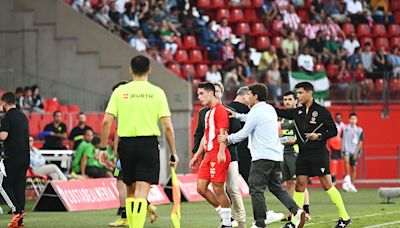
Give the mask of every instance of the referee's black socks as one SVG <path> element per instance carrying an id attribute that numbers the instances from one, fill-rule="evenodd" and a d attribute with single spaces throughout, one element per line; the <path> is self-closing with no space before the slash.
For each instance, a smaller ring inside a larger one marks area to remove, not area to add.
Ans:
<path id="1" fill-rule="evenodd" d="M 306 213 L 310 214 L 309 207 L 309 205 L 303 205 L 303 209 Z"/>

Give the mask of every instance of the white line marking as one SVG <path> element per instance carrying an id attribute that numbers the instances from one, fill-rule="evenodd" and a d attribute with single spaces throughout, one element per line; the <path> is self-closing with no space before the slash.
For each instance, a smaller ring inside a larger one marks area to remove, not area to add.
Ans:
<path id="1" fill-rule="evenodd" d="M 366 228 L 375 228 L 382 227 L 386 226 L 400 223 L 400 220 L 392 222 L 391 222 L 380 224 L 375 225 L 371 226 L 363 227 Z"/>

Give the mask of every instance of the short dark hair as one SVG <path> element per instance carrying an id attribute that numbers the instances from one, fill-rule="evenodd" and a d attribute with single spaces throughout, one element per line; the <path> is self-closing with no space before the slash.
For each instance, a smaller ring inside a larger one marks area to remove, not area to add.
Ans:
<path id="1" fill-rule="evenodd" d="M 28 91 L 29 90 L 33 91 L 32 90 L 32 87 L 31 86 L 27 86 L 24 88 L 24 92 Z"/>
<path id="2" fill-rule="evenodd" d="M 202 82 L 204 83 L 200 83 L 198 86 L 198 89 L 203 89 L 207 91 L 212 91 L 214 95 L 215 93 L 215 88 L 214 84 L 213 84 L 210 82 Z"/>
<path id="3" fill-rule="evenodd" d="M 249 91 L 251 91 L 253 95 L 257 95 L 258 97 L 258 101 L 266 101 L 268 94 L 268 90 L 266 86 L 264 84 L 260 83 L 254 83 L 249 86 Z"/>
<path id="4" fill-rule="evenodd" d="M 94 145 L 100 144 L 101 139 L 100 138 L 100 137 L 96 135 L 97 136 L 94 136 L 91 143 Z"/>
<path id="5" fill-rule="evenodd" d="M 349 116 L 349 118 L 354 117 L 352 116 L 358 117 L 356 113 L 352 112 L 354 113 L 350 113 Z"/>
<path id="6" fill-rule="evenodd" d="M 127 84 L 129 82 L 126 80 L 122 80 L 116 84 L 112 87 L 112 91 L 113 91 L 119 87 L 121 85 Z"/>
<path id="7" fill-rule="evenodd" d="M 83 131 L 83 135 L 84 135 L 89 131 L 93 132 L 93 130 L 89 128 L 88 128 Z"/>
<path id="8" fill-rule="evenodd" d="M 15 90 L 16 95 L 18 93 L 23 93 L 23 88 L 21 87 L 17 87 Z"/>
<path id="9" fill-rule="evenodd" d="M 55 117 L 57 113 L 61 113 L 61 114 L 63 113 L 59 110 L 57 110 L 53 112 L 53 117 Z"/>
<path id="10" fill-rule="evenodd" d="M 296 98 L 297 100 L 296 93 L 294 91 L 288 90 L 290 91 L 286 91 L 283 95 L 283 97 L 292 95 L 296 101 Z"/>
<path id="11" fill-rule="evenodd" d="M 9 105 L 13 105 L 16 104 L 16 97 L 14 93 L 12 92 L 7 92 L 3 94 L 1 98 L 1 102 L 2 101 Z"/>
<path id="12" fill-rule="evenodd" d="M 309 91 L 315 92 L 314 91 L 313 85 L 309 82 L 301 82 L 295 85 L 295 89 L 299 89 L 302 88 L 306 91 L 308 92 Z"/>
<path id="13" fill-rule="evenodd" d="M 139 55 L 132 58 L 130 64 L 131 62 L 131 67 L 132 73 L 136 75 L 141 76 L 145 74 L 149 71 L 150 67 L 150 59 L 142 55 Z"/>
<path id="14" fill-rule="evenodd" d="M 85 113 L 81 111 L 82 112 L 79 112 L 78 116 L 81 115 L 85 115 Z"/>

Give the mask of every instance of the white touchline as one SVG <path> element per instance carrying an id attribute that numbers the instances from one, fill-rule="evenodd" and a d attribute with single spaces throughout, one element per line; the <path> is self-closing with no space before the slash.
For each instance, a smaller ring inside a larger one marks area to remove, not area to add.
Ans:
<path id="1" fill-rule="evenodd" d="M 387 223 L 379 224 L 371 226 L 363 227 L 364 228 L 375 228 L 382 227 L 386 226 L 400 223 L 400 220 L 396 221 L 390 222 Z"/>
<path id="2" fill-rule="evenodd" d="M 381 213 L 377 213 L 366 215 L 352 217 L 352 219 L 362 218 L 369 217 L 379 216 L 383 215 L 392 214 L 400 213 L 400 211 L 393 211 L 389 212 Z M 328 221 L 322 221 L 314 223 L 306 223 L 305 226 L 309 226 L 321 224 L 325 223 L 336 222 L 336 220 L 332 220 Z M 399 221 L 397 221 L 395 222 L 400 223 L 400 219 Z"/>

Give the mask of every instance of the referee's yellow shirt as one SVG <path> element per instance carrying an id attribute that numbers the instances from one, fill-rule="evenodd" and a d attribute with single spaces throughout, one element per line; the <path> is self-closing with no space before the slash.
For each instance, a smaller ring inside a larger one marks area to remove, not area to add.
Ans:
<path id="1" fill-rule="evenodd" d="M 118 127 L 117 132 L 119 137 L 155 136 L 160 136 L 160 130 L 158 126 L 158 120 L 162 117 L 171 116 L 166 96 L 163 90 L 147 81 L 133 81 L 123 85 L 119 86 L 112 94 L 105 112 L 114 115 L 114 117 L 118 119 Z"/>

